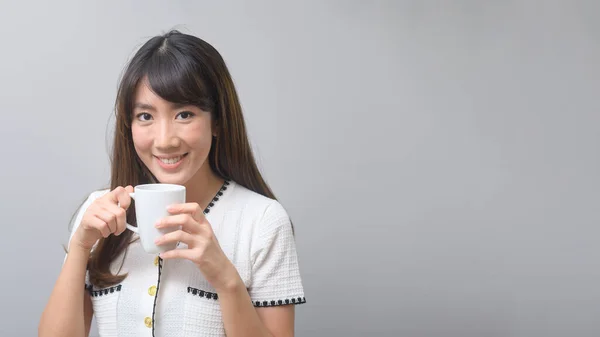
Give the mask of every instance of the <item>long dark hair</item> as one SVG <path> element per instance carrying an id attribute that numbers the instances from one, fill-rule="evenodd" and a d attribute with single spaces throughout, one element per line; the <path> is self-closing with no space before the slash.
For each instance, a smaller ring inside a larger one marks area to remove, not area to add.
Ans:
<path id="1" fill-rule="evenodd" d="M 277 199 L 261 175 L 255 161 L 248 139 L 241 107 L 232 78 L 220 53 L 208 43 L 197 37 L 174 30 L 162 35 L 151 38 L 136 53 L 125 70 L 118 89 L 115 106 L 116 124 L 111 161 L 111 190 L 119 186 L 136 185 L 158 181 L 138 157 L 134 148 L 131 129 L 134 99 L 137 86 L 143 80 L 147 80 L 154 93 L 166 100 L 175 103 L 194 105 L 211 113 L 217 129 L 217 137 L 213 139 L 208 158 L 211 169 L 221 178 L 230 179 L 249 189 L 272 199 Z M 125 252 L 131 241 L 132 235 L 131 231 L 126 231 L 121 235 L 100 239 L 88 262 L 89 275 L 91 283 L 99 287 L 110 286 L 121 282 L 127 275 L 116 275 L 111 272 L 110 265 L 120 254 Z M 131 206 L 127 212 L 127 220 L 131 225 L 136 223 L 134 210 Z"/>

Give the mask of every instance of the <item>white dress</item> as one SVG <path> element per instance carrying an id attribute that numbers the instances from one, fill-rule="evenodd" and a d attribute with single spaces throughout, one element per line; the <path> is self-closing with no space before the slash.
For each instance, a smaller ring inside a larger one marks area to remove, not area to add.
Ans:
<path id="1" fill-rule="evenodd" d="M 121 268 L 122 255 L 115 260 L 111 266 L 112 272 L 128 273 L 127 277 L 118 285 L 102 289 L 90 284 L 87 275 L 85 286 L 91 298 L 100 336 L 158 336 L 162 337 L 211 336 L 225 336 L 218 297 L 215 290 L 205 279 L 198 268 L 191 261 L 180 259 L 162 261 L 157 255 L 145 253 L 139 240 L 135 240 L 128 249 Z M 232 261 L 248 290 L 253 305 L 257 307 L 306 303 L 300 274 L 295 242 L 290 219 L 280 203 L 249 190 L 231 181 L 225 184 L 213 201 L 213 206 L 204 211 L 225 254 Z M 86 208 L 97 198 L 109 191 L 105 190 L 92 193 L 81 208 L 76 218 L 71 235 L 79 224 Z M 187 248 L 182 242 L 177 249 Z"/>

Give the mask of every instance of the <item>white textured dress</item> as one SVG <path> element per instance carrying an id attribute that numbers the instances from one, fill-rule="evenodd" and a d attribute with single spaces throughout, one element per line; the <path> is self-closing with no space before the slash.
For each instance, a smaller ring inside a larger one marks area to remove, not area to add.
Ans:
<path id="1" fill-rule="evenodd" d="M 218 296 L 196 266 L 188 260 L 178 259 L 164 261 L 154 254 L 147 254 L 142 247 L 138 239 L 129 246 L 123 261 L 122 256 L 116 259 L 111 266 L 113 273 L 129 273 L 123 282 L 112 287 L 101 289 L 89 283 L 87 276 L 85 286 L 91 298 L 100 336 L 151 336 L 170 337 L 225 336 Z M 253 304 L 257 307 L 306 303 L 300 274 L 295 242 L 290 219 L 280 203 L 249 190 L 233 181 L 225 183 L 205 213 L 224 252 L 236 267 L 248 291 Z M 92 193 L 82 206 L 76 217 L 71 236 L 79 224 L 86 208 L 97 198 L 109 191 L 105 190 Z M 183 242 L 177 249 L 186 248 Z"/>

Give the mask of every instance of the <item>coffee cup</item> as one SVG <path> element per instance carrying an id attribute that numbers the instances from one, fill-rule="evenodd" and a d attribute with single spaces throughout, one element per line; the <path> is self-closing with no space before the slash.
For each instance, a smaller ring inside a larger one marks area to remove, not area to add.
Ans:
<path id="1" fill-rule="evenodd" d="M 170 215 L 166 208 L 171 205 L 185 203 L 186 197 L 186 189 L 183 185 L 155 183 L 138 185 L 134 187 L 134 192 L 129 194 L 135 201 L 135 211 L 137 223 L 137 227 L 127 224 L 128 229 L 139 235 L 142 246 L 145 251 L 150 254 L 155 254 L 171 250 L 176 248 L 177 243 L 168 244 L 159 246 L 154 243 L 156 239 L 168 233 L 180 229 L 175 227 L 157 229 L 155 225 L 157 221 Z"/>

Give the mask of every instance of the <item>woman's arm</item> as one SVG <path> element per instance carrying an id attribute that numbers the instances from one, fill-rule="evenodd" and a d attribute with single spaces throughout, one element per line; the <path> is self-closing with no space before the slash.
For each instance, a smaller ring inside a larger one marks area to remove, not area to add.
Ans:
<path id="1" fill-rule="evenodd" d="M 179 242 L 185 243 L 188 248 L 170 250 L 160 254 L 162 259 L 186 259 L 194 263 L 200 270 L 209 283 L 215 288 L 219 299 L 224 327 L 228 337 L 282 337 L 293 336 L 294 329 L 293 322 L 294 310 L 286 307 L 272 308 L 267 308 L 259 314 L 255 308 L 249 293 L 236 268 L 223 252 L 209 222 L 205 218 L 201 208 L 197 203 L 186 203 L 172 206 L 167 210 L 173 215 L 161 219 L 155 226 L 159 228 L 170 228 L 177 227 L 182 228 L 165 234 L 154 242 L 158 245 Z M 268 282 L 263 282 L 268 275 L 275 275 L 280 278 L 290 274 L 294 279 L 296 274 L 288 272 L 286 268 L 282 270 L 268 271 L 272 267 L 291 265 L 278 263 L 282 256 L 285 263 L 287 250 L 284 248 L 291 244 L 285 240 L 283 253 L 274 253 L 269 256 L 276 257 L 269 260 L 267 268 L 256 268 L 255 272 L 259 277 L 254 279 L 255 287 L 260 288 L 259 293 L 265 294 L 264 289 L 273 289 Z M 269 282 L 277 282 L 278 278 L 269 278 Z M 300 291 L 294 293 L 300 295 Z M 286 229 L 291 231 L 291 227 Z"/>
<path id="2" fill-rule="evenodd" d="M 223 321 L 227 336 L 232 337 L 244 336 L 253 337 L 294 337 L 294 306 L 290 305 L 260 308 L 255 308 L 245 287 L 240 278 L 239 282 L 228 290 L 218 292 Z"/>
<path id="3" fill-rule="evenodd" d="M 38 329 L 38 337 L 81 337 L 88 336 L 93 312 L 90 298 L 84 288 L 85 281 L 86 267 L 90 252 L 73 246 L 71 250 L 67 255 L 67 257 L 48 302 L 42 314 Z"/>
<path id="4" fill-rule="evenodd" d="M 38 328 L 38 337 L 81 337 L 88 336 L 90 328 L 93 312 L 91 300 L 84 287 L 86 274 L 87 264 L 92 248 L 101 237 L 105 238 L 113 234 L 118 235 L 126 230 L 126 210 L 131 204 L 129 193 L 133 192 L 133 186 L 118 187 L 107 193 L 92 193 L 80 208 L 69 241 L 69 252 L 57 281 L 46 306 L 42 314 Z"/>

